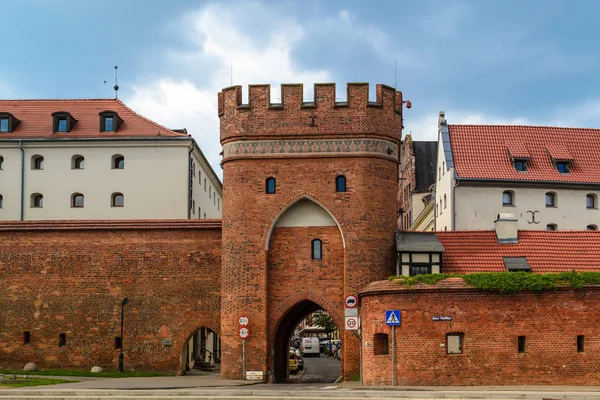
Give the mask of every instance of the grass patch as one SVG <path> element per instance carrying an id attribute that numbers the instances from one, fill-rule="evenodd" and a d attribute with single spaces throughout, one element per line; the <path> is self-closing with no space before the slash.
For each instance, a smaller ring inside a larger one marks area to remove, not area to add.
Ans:
<path id="1" fill-rule="evenodd" d="M 360 382 L 360 374 L 353 374 L 351 378 L 352 381 L 355 382 Z"/>
<path id="2" fill-rule="evenodd" d="M 65 383 L 78 382 L 73 380 L 58 379 L 44 378 L 36 378 L 20 379 L 14 380 L 5 378 L 4 380 L 0 380 L 0 387 L 27 387 L 32 386 L 53 385 Z"/>
<path id="3" fill-rule="evenodd" d="M 48 370 L 30 371 L 25 372 L 21 370 L 0 370 L 0 373 L 8 374 L 29 375 L 61 376 L 98 377 L 116 378 L 139 377 L 172 376 L 176 373 L 171 373 L 155 371 L 125 371 L 123 372 L 108 370 L 98 373 L 93 373 L 88 370 L 55 369 L 46 369 Z"/>
<path id="4" fill-rule="evenodd" d="M 538 274 L 527 272 L 498 272 L 492 273 L 452 274 L 429 274 L 417 275 L 412 277 L 398 276 L 393 276 L 389 278 L 399 284 L 408 286 L 410 288 L 412 285 L 421 283 L 430 285 L 434 285 L 442 280 L 455 277 L 462 278 L 467 285 L 476 288 L 487 291 L 493 291 L 506 293 L 523 291 L 538 292 L 550 290 L 554 290 L 557 286 L 569 286 L 576 289 L 583 289 L 584 285 L 596 285 L 600 284 L 600 272 L 571 272 Z"/>

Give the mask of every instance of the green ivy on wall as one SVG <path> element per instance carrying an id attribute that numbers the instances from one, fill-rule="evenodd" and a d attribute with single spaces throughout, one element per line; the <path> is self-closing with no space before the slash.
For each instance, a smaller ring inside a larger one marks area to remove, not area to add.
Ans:
<path id="1" fill-rule="evenodd" d="M 412 277 L 398 276 L 391 276 L 389 279 L 410 288 L 413 285 L 421 283 L 423 284 L 434 285 L 440 281 L 449 278 L 462 278 L 467 285 L 479 289 L 488 291 L 509 292 L 529 291 L 534 292 L 539 292 L 547 290 L 553 290 L 558 286 L 569 286 L 578 289 L 582 289 L 584 285 L 600 285 L 600 272 L 571 272 L 538 274 L 527 272 L 495 272 L 493 273 L 451 274 L 446 273 L 440 274 L 431 274 L 417 275 Z"/>

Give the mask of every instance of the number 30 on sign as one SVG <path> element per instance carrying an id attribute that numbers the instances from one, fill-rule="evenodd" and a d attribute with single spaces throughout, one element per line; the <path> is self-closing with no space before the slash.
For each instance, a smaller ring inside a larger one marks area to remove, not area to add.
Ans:
<path id="1" fill-rule="evenodd" d="M 345 329 L 348 330 L 358 330 L 359 328 L 359 321 L 358 317 L 346 317 L 345 320 Z"/>

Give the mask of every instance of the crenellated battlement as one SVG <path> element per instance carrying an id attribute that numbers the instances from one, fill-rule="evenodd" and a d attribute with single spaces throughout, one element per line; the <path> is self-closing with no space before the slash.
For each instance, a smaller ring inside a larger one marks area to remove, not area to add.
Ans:
<path id="1" fill-rule="evenodd" d="M 218 111 L 221 122 L 221 144 L 250 137 L 267 139 L 277 137 L 313 138 L 317 136 L 323 138 L 342 135 L 358 137 L 373 136 L 387 137 L 399 141 L 401 137 L 402 115 L 402 93 L 389 86 L 376 84 L 376 102 L 369 101 L 369 83 L 347 83 L 347 101 L 336 101 L 336 86 L 332 83 L 320 83 L 314 85 L 314 101 L 305 102 L 303 96 L 303 84 L 281 84 L 281 103 L 271 103 L 271 88 L 269 84 L 249 85 L 248 104 L 242 104 L 242 86 L 234 86 L 223 89 L 218 95 Z"/>

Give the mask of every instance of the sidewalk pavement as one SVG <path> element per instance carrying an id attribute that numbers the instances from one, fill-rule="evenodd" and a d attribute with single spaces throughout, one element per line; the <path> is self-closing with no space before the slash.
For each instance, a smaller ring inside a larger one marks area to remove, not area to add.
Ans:
<path id="1" fill-rule="evenodd" d="M 49 386 L 38 386 L 29 388 L 43 389 L 47 389 L 51 387 L 57 389 L 122 389 L 129 390 L 142 389 L 146 390 L 159 389 L 209 388 L 216 387 L 224 388 L 229 387 L 254 385 L 260 382 L 221 379 L 219 374 L 210 374 L 179 376 L 135 377 L 121 378 L 91 377 L 59 376 L 35 375 L 29 375 L 30 377 L 49 378 L 53 378 L 80 381 L 76 382 Z"/>

